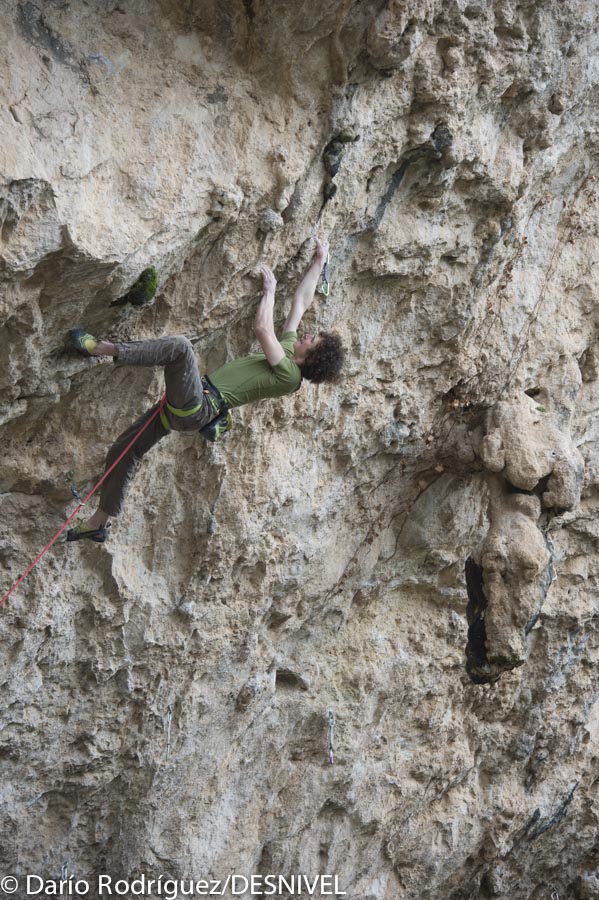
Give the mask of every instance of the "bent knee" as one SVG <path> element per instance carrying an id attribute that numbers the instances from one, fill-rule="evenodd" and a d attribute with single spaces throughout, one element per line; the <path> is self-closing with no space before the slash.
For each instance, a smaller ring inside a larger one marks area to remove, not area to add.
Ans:
<path id="1" fill-rule="evenodd" d="M 178 349 L 180 353 L 193 353 L 193 346 L 188 338 L 182 335 L 172 337 L 173 345 Z"/>

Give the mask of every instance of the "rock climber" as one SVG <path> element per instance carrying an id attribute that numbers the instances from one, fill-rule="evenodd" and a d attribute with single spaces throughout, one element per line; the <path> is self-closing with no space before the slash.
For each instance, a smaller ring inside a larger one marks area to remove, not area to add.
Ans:
<path id="1" fill-rule="evenodd" d="M 230 361 L 207 376 L 200 375 L 192 344 L 187 338 L 180 336 L 117 344 L 97 339 L 78 327 L 70 332 L 71 346 L 84 356 L 112 356 L 116 365 L 164 366 L 167 402 L 156 416 L 160 404 L 156 404 L 118 437 L 106 456 L 106 470 L 110 467 L 149 419 L 155 417 L 104 481 L 97 510 L 90 518 L 67 532 L 67 542 L 86 538 L 100 544 L 107 540 L 107 520 L 120 512 L 127 486 L 140 459 L 170 431 L 193 432 L 207 428 L 231 408 L 266 398 L 283 396 L 298 391 L 304 378 L 317 383 L 337 380 L 343 363 L 344 351 L 339 335 L 323 332 L 317 335 L 306 333 L 298 340 L 297 330 L 304 314 L 313 302 L 320 275 L 328 255 L 328 243 L 316 240 L 316 248 L 311 261 L 296 291 L 280 339 L 276 336 L 273 319 L 276 279 L 270 268 L 261 265 L 262 295 L 255 318 L 255 333 L 263 352 Z"/>

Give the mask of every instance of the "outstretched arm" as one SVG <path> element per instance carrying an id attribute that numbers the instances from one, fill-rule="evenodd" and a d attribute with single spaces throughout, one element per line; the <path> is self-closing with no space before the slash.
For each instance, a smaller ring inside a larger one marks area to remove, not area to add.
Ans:
<path id="1" fill-rule="evenodd" d="M 263 294 L 257 310 L 255 321 L 255 332 L 264 353 L 270 365 L 274 367 L 285 358 L 285 351 L 277 339 L 274 328 L 273 316 L 276 281 L 274 274 L 267 266 L 263 265 L 260 268 L 263 280 Z"/>
<path id="2" fill-rule="evenodd" d="M 294 295 L 291 309 L 284 326 L 284 332 L 291 331 L 296 331 L 306 311 L 312 304 L 322 269 L 326 261 L 329 247 L 328 242 L 315 238 L 316 246 L 312 260 L 303 277 Z"/>

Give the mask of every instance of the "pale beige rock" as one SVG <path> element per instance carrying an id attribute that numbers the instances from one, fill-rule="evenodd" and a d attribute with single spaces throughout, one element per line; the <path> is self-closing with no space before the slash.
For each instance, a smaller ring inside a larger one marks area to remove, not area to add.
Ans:
<path id="1" fill-rule="evenodd" d="M 486 426 L 487 432 L 481 441 L 480 454 L 486 468 L 493 472 L 502 472 L 507 482 L 517 488 L 528 491 L 534 490 L 544 478 L 548 478 L 547 489 L 542 494 L 543 506 L 567 509 L 574 507 L 580 499 L 583 474 L 583 460 L 566 429 L 566 423 L 559 427 L 556 420 L 563 419 L 563 412 L 560 406 L 554 403 L 549 391 L 535 391 L 534 398 L 521 393 L 508 400 L 499 402 L 489 412 Z"/>
<path id="2" fill-rule="evenodd" d="M 81 491 L 96 482 L 109 441 L 161 395 L 161 373 L 95 364 L 63 353 L 64 334 L 75 324 L 116 341 L 179 333 L 192 337 L 203 371 L 251 350 L 261 262 L 277 273 L 276 324 L 281 325 L 316 231 L 331 241 L 331 294 L 317 301 L 304 321 L 308 330 L 337 329 L 349 348 L 345 379 L 335 388 L 305 384 L 294 396 L 236 411 L 234 430 L 222 447 L 171 434 L 145 458 L 106 546 L 54 546 L 0 611 L 2 652 L 0 873 L 90 876 L 104 870 L 115 877 L 337 872 L 346 895 L 367 900 L 536 900 L 596 895 L 597 665 L 599 425 L 597 261 L 597 8 L 591 0 L 493 3 L 431 0 L 301 3 L 149 0 L 65 2 L 5 0 L 0 11 L 0 413 L 3 463 L 0 484 L 2 585 L 12 583 L 74 508 L 67 470 Z M 474 638 L 465 567 L 488 595 L 484 683 L 474 683 L 465 651 Z M 149 263 L 159 270 L 160 288 L 151 309 L 109 306 Z M 329 711 L 335 716 L 334 765 L 329 764 Z M 259 230 L 265 209 L 276 228 Z"/>
<path id="3" fill-rule="evenodd" d="M 481 549 L 480 564 L 482 595 L 476 595 L 476 590 L 471 590 L 470 639 L 468 651 L 470 673 L 482 683 L 496 680 L 502 672 L 523 664 L 527 658 L 527 635 L 537 619 L 550 582 L 549 565 L 551 554 L 537 524 L 542 509 L 538 497 L 521 494 L 508 494 L 493 497 L 489 514 L 490 528 Z"/>

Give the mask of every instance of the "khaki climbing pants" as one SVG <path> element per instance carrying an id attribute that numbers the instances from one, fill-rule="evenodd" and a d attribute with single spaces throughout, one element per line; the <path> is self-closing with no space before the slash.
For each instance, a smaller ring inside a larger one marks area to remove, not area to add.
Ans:
<path id="1" fill-rule="evenodd" d="M 116 344 L 119 356 L 115 360 L 115 365 L 164 366 L 167 403 L 179 410 L 188 410 L 201 404 L 200 409 L 188 416 L 175 416 L 165 406 L 164 412 L 173 431 L 196 432 L 214 418 L 215 413 L 213 407 L 204 391 L 193 348 L 189 340 L 181 335 L 145 341 Z M 155 417 L 103 483 L 100 498 L 100 508 L 112 517 L 120 512 L 127 488 L 142 457 L 160 440 L 169 433 L 159 416 Z M 160 404 L 155 404 L 117 438 L 106 456 L 106 470 L 110 467 L 156 410 Z"/>

